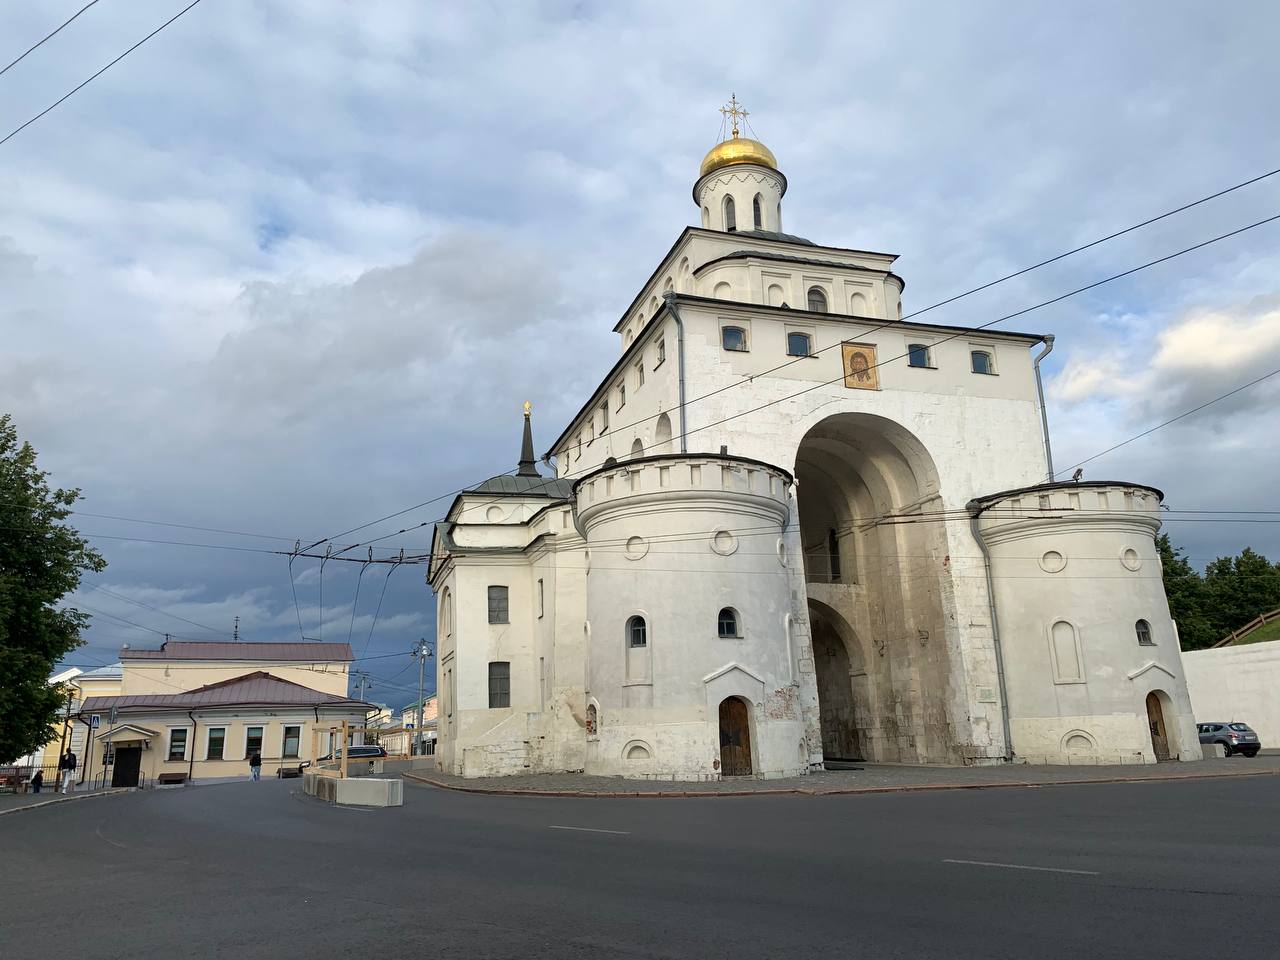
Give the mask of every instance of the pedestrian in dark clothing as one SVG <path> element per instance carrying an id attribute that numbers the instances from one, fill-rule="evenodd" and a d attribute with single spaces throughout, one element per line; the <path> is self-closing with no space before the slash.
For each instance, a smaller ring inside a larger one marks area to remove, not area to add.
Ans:
<path id="1" fill-rule="evenodd" d="M 40 794 L 43 784 L 43 771 L 38 769 L 31 781 L 33 793 Z"/>
<path id="2" fill-rule="evenodd" d="M 61 792 L 65 794 L 69 793 L 73 790 L 75 772 L 77 768 L 77 758 L 69 747 L 60 761 L 59 766 L 61 778 Z"/>
<path id="3" fill-rule="evenodd" d="M 249 760 L 249 764 L 251 772 L 251 781 L 260 781 L 261 765 L 261 757 L 259 752 L 255 751 L 251 756 Z"/>

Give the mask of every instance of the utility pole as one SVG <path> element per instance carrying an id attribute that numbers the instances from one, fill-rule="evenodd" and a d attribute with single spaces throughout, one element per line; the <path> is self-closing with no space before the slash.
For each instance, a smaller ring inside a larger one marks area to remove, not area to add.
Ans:
<path id="1" fill-rule="evenodd" d="M 426 639 L 422 637 L 414 649 L 412 655 L 418 659 L 419 666 L 418 699 L 416 714 L 413 755 L 421 754 L 422 744 L 422 733 L 424 710 L 424 682 L 425 664 L 430 655 L 430 651 Z"/>
<path id="2" fill-rule="evenodd" d="M 238 615 L 234 617 L 233 634 L 233 642 L 239 642 L 239 626 L 240 618 Z"/>
<path id="3" fill-rule="evenodd" d="M 356 675 L 357 679 L 356 684 L 358 688 L 358 699 L 363 700 L 367 688 L 372 688 L 371 680 L 368 674 L 363 671 L 356 671 Z"/>

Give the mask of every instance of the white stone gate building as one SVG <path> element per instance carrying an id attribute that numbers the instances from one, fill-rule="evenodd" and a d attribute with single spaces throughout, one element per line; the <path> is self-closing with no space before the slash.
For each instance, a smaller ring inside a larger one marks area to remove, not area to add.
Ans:
<path id="1" fill-rule="evenodd" d="M 520 468 L 461 494 L 435 532 L 429 578 L 438 602 L 439 759 L 443 769 L 468 776 L 557 771 L 694 780 L 730 775 L 793 776 L 837 758 L 924 763 L 1139 762 L 1200 757 L 1154 543 L 1161 493 L 1127 482 L 1053 483 L 1038 364 L 1054 338 L 1038 334 L 904 321 L 893 255 L 823 246 L 781 231 L 785 178 L 766 146 L 735 134 L 708 153 L 693 189 L 702 225 L 685 229 L 617 322 L 621 357 L 543 457 L 549 477 L 537 472 L 528 409 Z"/>

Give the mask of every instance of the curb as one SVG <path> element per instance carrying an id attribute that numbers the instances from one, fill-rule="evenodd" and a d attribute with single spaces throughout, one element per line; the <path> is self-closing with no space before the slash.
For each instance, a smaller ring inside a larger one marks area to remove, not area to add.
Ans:
<path id="1" fill-rule="evenodd" d="M 1024 781 L 1003 781 L 984 783 L 894 785 L 822 789 L 790 788 L 724 791 L 639 791 L 611 792 L 568 790 L 540 790 L 488 787 L 472 787 L 449 783 L 419 775 L 401 773 L 402 778 L 416 781 L 435 788 L 473 794 L 501 796 L 561 797 L 603 799 L 622 798 L 702 798 L 768 796 L 804 796 L 813 797 L 993 789 L 1028 788 L 1126 783 L 1158 783 L 1176 781 L 1228 780 L 1280 775 L 1280 770 L 1232 774 L 1194 774 L 1139 777 L 1114 777 L 1066 780 Z"/>
<path id="2" fill-rule="evenodd" d="M 109 790 L 65 796 L 60 796 L 46 801 L 0 810 L 0 816 L 16 814 L 60 804 L 91 799 L 99 797 L 116 795 L 133 792 L 133 788 L 117 788 Z"/>

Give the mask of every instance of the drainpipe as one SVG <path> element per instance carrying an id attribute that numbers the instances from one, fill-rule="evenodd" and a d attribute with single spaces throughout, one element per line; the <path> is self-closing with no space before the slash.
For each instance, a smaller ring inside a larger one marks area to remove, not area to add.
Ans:
<path id="1" fill-rule="evenodd" d="M 971 532 L 983 556 L 991 622 L 993 645 L 995 655 L 999 693 L 1001 703 L 1002 723 L 1005 746 L 1004 760 L 1012 761 L 1013 753 L 1009 707 L 993 578 L 991 556 L 980 530 L 979 519 L 982 509 L 975 501 L 971 501 L 966 505 L 970 516 Z"/>
<path id="2" fill-rule="evenodd" d="M 192 783 L 194 779 L 194 757 L 196 749 L 196 721 L 192 712 L 188 710 L 188 715 L 191 720 L 192 726 L 188 779 L 188 783 Z"/>
<path id="3" fill-rule="evenodd" d="M 678 383 L 680 443 L 680 454 L 687 453 L 685 397 L 685 368 L 684 345 L 684 330 L 683 323 L 676 304 L 676 296 L 674 292 L 663 293 L 663 298 L 676 323 L 677 329 Z"/>
<path id="4" fill-rule="evenodd" d="M 1053 335 L 1045 335 L 1042 339 L 1044 348 L 1033 360 L 1042 424 L 1043 439 L 1047 466 L 1047 477 L 1046 482 L 1053 483 L 1055 474 L 1053 464 L 1047 415 L 1040 365 L 1041 361 L 1052 351 L 1055 339 Z"/>

